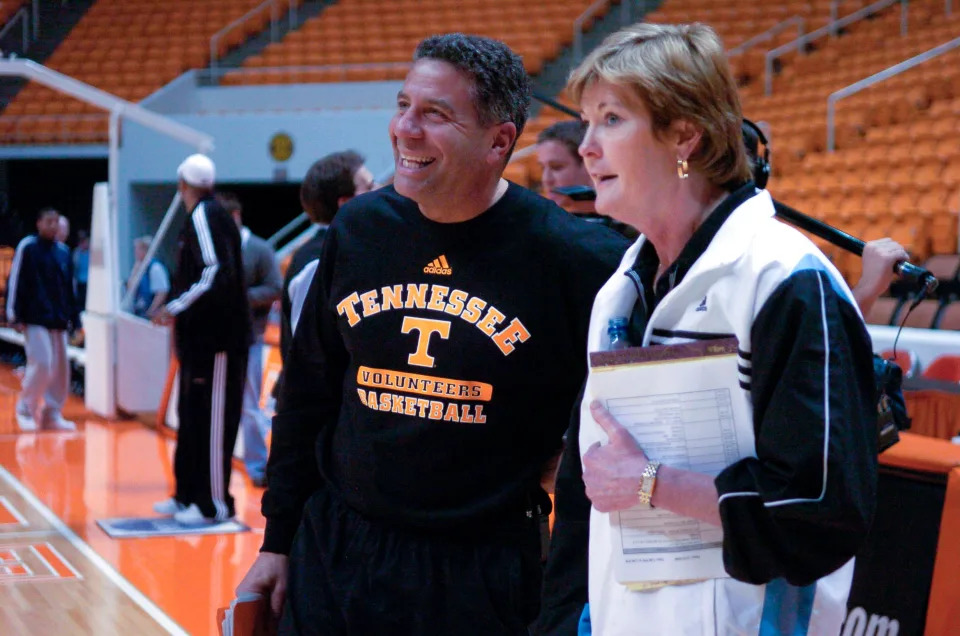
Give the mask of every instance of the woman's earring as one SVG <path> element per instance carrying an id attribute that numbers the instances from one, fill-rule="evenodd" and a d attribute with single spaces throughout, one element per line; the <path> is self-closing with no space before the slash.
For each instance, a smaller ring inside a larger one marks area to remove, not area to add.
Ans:
<path id="1" fill-rule="evenodd" d="M 679 179 L 683 180 L 689 178 L 688 164 L 687 160 L 679 158 L 677 160 L 677 171 Z"/>

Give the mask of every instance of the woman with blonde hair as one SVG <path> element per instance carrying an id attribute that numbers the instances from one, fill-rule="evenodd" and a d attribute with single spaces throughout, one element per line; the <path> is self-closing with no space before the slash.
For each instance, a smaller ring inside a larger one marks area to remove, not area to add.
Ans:
<path id="1" fill-rule="evenodd" d="M 638 24 L 609 36 L 572 74 L 567 87 L 589 125 L 579 151 L 597 189 L 597 211 L 637 227 L 642 234 L 594 301 L 588 344 L 590 352 L 609 349 L 608 322 L 615 317 L 629 318 L 633 345 L 674 344 L 735 336 L 738 342 L 739 389 L 730 399 L 742 403 L 751 420 L 737 423 L 737 438 L 747 441 L 750 451 L 714 476 L 695 472 L 646 450 L 593 396 L 591 374 L 582 406 L 579 439 L 586 493 L 592 504 L 589 546 L 589 615 L 597 634 L 837 634 L 842 624 L 853 571 L 853 557 L 868 532 L 875 507 L 877 447 L 871 344 L 851 292 L 836 269 L 801 233 L 775 220 L 771 197 L 751 182 L 741 134 L 741 106 L 720 41 L 708 26 Z M 722 555 L 726 577 L 643 584 L 641 592 L 616 580 L 613 557 L 621 545 L 610 515 L 640 505 L 722 528 Z"/>

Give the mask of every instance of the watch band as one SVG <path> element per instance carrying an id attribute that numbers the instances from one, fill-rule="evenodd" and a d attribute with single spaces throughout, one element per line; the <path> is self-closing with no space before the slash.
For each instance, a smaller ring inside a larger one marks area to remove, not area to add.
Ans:
<path id="1" fill-rule="evenodd" d="M 649 461 L 642 474 L 638 490 L 639 503 L 641 507 L 649 508 L 652 507 L 651 502 L 656 482 L 657 474 L 662 463 L 654 460 Z"/>

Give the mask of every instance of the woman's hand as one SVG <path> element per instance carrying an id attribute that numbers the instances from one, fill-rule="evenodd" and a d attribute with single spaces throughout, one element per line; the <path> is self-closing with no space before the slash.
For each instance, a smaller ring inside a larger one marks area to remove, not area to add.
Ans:
<path id="1" fill-rule="evenodd" d="M 638 491 L 642 474 L 649 461 L 646 455 L 628 430 L 622 425 L 596 400 L 590 404 L 591 415 L 608 436 L 609 442 L 603 446 L 599 442 L 592 445 L 583 456 L 584 471 L 583 476 L 587 495 L 596 509 L 601 512 L 611 512 L 631 508 L 639 503 Z"/>

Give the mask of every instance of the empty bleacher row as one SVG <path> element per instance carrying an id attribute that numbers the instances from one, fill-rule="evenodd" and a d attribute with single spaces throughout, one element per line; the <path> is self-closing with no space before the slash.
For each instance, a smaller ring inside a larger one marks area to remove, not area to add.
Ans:
<path id="1" fill-rule="evenodd" d="M 960 205 L 960 149 L 956 142 L 960 130 L 953 108 L 955 98 L 960 97 L 960 52 L 951 52 L 840 102 L 837 112 L 837 152 L 826 152 L 826 101 L 831 92 L 960 35 L 960 19 L 944 17 L 942 4 L 935 4 L 941 15 L 935 20 L 933 3 L 919 2 L 910 3 L 911 31 L 901 37 L 898 10 L 891 10 L 867 22 L 851 26 L 847 35 L 818 41 L 816 49 L 787 63 L 774 84 L 773 95 L 762 95 L 760 80 L 744 91 L 745 112 L 753 118 L 766 120 L 771 126 L 775 173 L 769 189 L 785 202 L 867 240 L 888 235 L 905 245 L 918 262 L 933 254 L 954 253 L 957 248 L 957 209 Z M 836 255 L 841 269 L 850 280 L 859 277 L 859 259 L 822 246 Z"/>
<path id="2" fill-rule="evenodd" d="M 243 64 L 245 72 L 228 72 L 222 82 L 227 84 L 273 83 L 400 79 L 405 75 L 406 68 L 416 44 L 426 36 L 436 33 L 459 31 L 495 37 L 507 43 L 523 57 L 528 72 L 535 74 L 566 45 L 571 43 L 573 22 L 591 4 L 584 0 L 562 0 L 546 3 L 516 3 L 505 0 L 441 0 L 425 3 L 414 0 L 341 0 L 278 42 L 268 45 L 262 54 L 250 56 Z M 366 65 L 366 68 L 340 69 L 339 65 Z M 279 70 L 284 67 L 319 67 L 327 68 Z"/>
<path id="3" fill-rule="evenodd" d="M 220 29 L 260 4 L 261 0 L 98 0 L 45 63 L 50 68 L 129 100 L 138 102 L 188 69 L 205 67 L 210 61 L 210 38 Z M 34 83 L 28 83 L 0 114 L 0 143 L 104 143 L 107 137 L 107 116 L 99 109 Z M 251 34 L 264 28 L 270 16 L 265 10 L 224 38 L 224 48 L 234 46 Z"/>
<path id="4" fill-rule="evenodd" d="M 447 0 L 425 3 L 414 0 L 341 0 L 244 63 L 246 72 L 226 73 L 224 84 L 258 84 L 380 80 L 402 78 L 416 43 L 431 33 L 458 30 L 501 38 L 523 56 L 529 72 L 535 73 L 572 40 L 572 22 L 591 4 L 586 0 L 518 4 L 505 1 Z M 257 0 L 175 0 L 159 3 L 148 0 L 99 0 L 58 48 L 46 65 L 131 101 L 139 101 L 186 70 L 205 67 L 210 61 L 210 39 L 217 31 L 261 3 Z M 106 116 L 96 108 L 65 97 L 42 86 L 28 85 L 0 115 L 0 140 L 9 143 L 103 143 L 106 139 Z M 267 26 L 271 11 L 263 11 L 225 35 L 217 47 L 219 56 Z M 281 5 L 299 4 L 301 0 L 284 0 Z"/>

